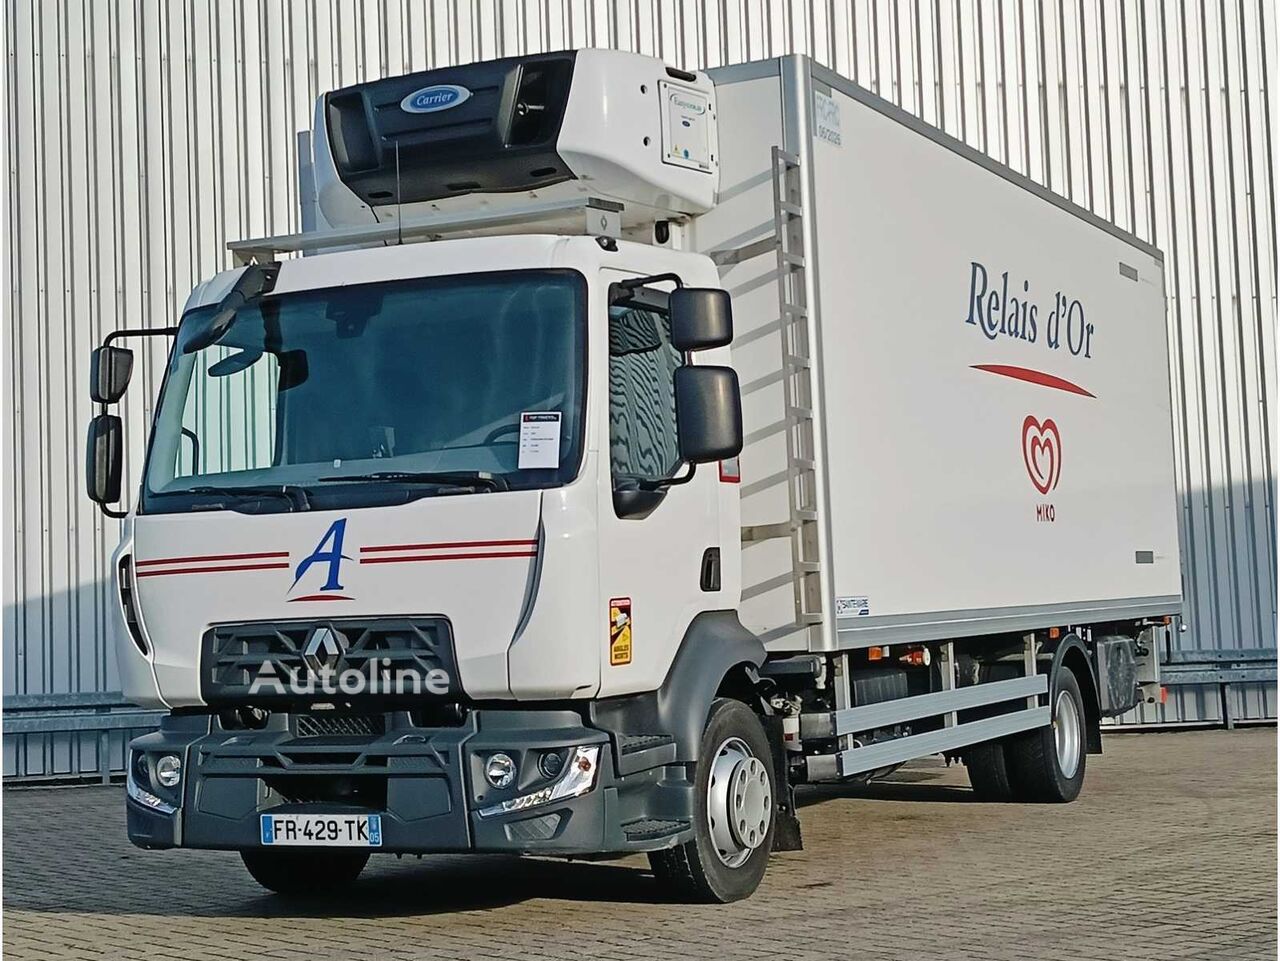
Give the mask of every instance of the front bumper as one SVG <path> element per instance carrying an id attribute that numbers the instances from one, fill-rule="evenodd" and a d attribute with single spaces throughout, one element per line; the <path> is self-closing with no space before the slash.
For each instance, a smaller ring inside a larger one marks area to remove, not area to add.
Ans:
<path id="1" fill-rule="evenodd" d="M 386 714 L 383 732 L 361 736 L 300 737 L 288 715 L 272 715 L 265 730 L 223 730 L 216 716 L 169 716 L 159 731 L 134 740 L 130 746 L 131 779 L 139 753 L 152 760 L 169 753 L 182 757 L 183 783 L 168 792 L 153 781 L 145 786 L 162 804 L 139 802 L 142 774 L 131 787 L 126 811 L 130 841 L 145 848 L 247 849 L 261 845 L 260 816 L 265 813 L 377 813 L 383 822 L 381 851 L 417 853 L 462 851 L 561 854 L 620 853 L 660 849 L 689 840 L 694 795 L 685 765 L 664 764 L 618 777 L 616 745 L 609 732 L 588 728 L 574 711 L 479 710 L 470 712 L 459 726 L 415 727 L 408 712 Z M 539 758 L 550 752 L 571 760 L 577 748 L 597 746 L 594 784 L 587 793 L 505 813 L 480 815 L 505 801 L 536 793 L 556 783 L 564 773 L 548 778 L 539 767 Z M 482 776 L 484 761 L 499 750 L 517 761 L 517 781 L 504 791 L 492 788 Z"/>

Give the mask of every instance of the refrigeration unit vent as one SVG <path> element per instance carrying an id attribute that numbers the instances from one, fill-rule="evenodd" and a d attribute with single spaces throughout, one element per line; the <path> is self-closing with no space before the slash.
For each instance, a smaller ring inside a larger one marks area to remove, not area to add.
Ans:
<path id="1" fill-rule="evenodd" d="M 508 192 L 543 187 L 574 177 L 557 152 L 556 145 L 572 81 L 575 52 L 530 57 L 511 58 L 392 77 L 337 90 L 323 97 L 324 123 L 333 164 L 342 183 L 369 207 L 414 203 L 478 192 Z"/>
<path id="2" fill-rule="evenodd" d="M 341 228 L 470 211 L 485 213 L 534 202 L 595 198 L 623 205 L 622 224 L 632 226 L 706 212 L 714 205 L 720 178 L 715 88 L 706 74 L 674 70 L 658 59 L 622 51 L 592 49 L 509 58 L 386 78 L 332 91 L 318 100 L 311 138 L 312 166 L 320 227 Z"/>

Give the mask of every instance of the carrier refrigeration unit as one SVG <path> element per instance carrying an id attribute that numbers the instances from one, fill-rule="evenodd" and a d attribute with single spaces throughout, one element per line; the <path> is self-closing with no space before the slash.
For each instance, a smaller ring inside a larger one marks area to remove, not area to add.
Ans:
<path id="1" fill-rule="evenodd" d="M 1161 253 L 800 56 L 694 73 L 621 51 L 582 50 L 477 63 L 360 84 L 319 98 L 304 176 L 304 233 L 230 243 L 236 266 L 198 285 L 175 325 L 116 331 L 94 354 L 87 476 L 90 496 L 124 524 L 114 566 L 121 623 L 120 670 L 129 699 L 167 712 L 159 730 L 130 744 L 126 819 L 138 846 L 235 849 L 265 887 L 294 894 L 355 880 L 372 853 L 495 852 L 593 856 L 647 852 L 658 879 L 689 897 L 728 902 L 756 889 L 771 852 L 801 847 L 796 785 L 870 778 L 928 754 L 964 762 L 976 793 L 992 801 L 1061 802 L 1076 798 L 1103 719 L 1160 695 L 1156 651 L 1181 602 Z M 168 358 L 136 495 L 121 509 L 123 423 L 112 410 L 128 384 L 133 336 L 169 337 Z"/>

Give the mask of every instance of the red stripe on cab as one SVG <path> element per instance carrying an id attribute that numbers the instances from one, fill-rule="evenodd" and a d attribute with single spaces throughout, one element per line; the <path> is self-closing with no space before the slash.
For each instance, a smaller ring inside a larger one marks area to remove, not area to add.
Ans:
<path id="1" fill-rule="evenodd" d="M 135 576 L 139 578 L 185 574 L 268 570 L 277 569 L 287 569 L 291 566 L 287 563 L 266 563 L 262 564 L 220 566 L 211 566 L 172 568 L 142 571 L 138 571 Z"/>
<path id="2" fill-rule="evenodd" d="M 522 551 L 501 551 L 457 553 L 444 553 L 421 555 L 377 557 L 361 557 L 360 564 L 379 564 L 430 561 L 471 559 L 488 559 L 522 557 L 537 557 L 537 550 L 524 550 Z"/>
<path id="3" fill-rule="evenodd" d="M 271 558 L 288 558 L 288 551 L 272 551 L 268 552 L 240 553 L 215 555 L 200 555 L 144 560 L 135 561 L 135 567 L 183 564 L 202 562 L 211 562 L 253 560 Z"/>
<path id="4" fill-rule="evenodd" d="M 536 547 L 537 539 L 505 539 L 507 540 L 463 541 L 371 546 L 359 548 L 361 553 L 394 552 L 462 548 L 470 549 L 494 547 Z"/>

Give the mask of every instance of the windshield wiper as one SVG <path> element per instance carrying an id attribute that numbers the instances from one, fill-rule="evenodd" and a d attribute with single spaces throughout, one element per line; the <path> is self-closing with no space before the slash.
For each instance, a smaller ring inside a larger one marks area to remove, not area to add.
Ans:
<path id="1" fill-rule="evenodd" d="M 497 475 L 482 471 L 379 471 L 366 474 L 338 475 L 319 478 L 320 482 L 342 482 L 379 481 L 393 483 L 418 483 L 438 485 L 451 485 L 491 491 L 504 491 L 510 489 L 503 475 Z"/>
<path id="2" fill-rule="evenodd" d="M 218 495 L 240 500 L 265 496 L 281 497 L 287 499 L 295 510 L 310 511 L 311 505 L 306 489 L 297 485 L 281 484 L 279 485 L 253 485 L 229 487 L 202 485 L 166 492 L 162 492 L 161 496 L 172 494 Z"/>

